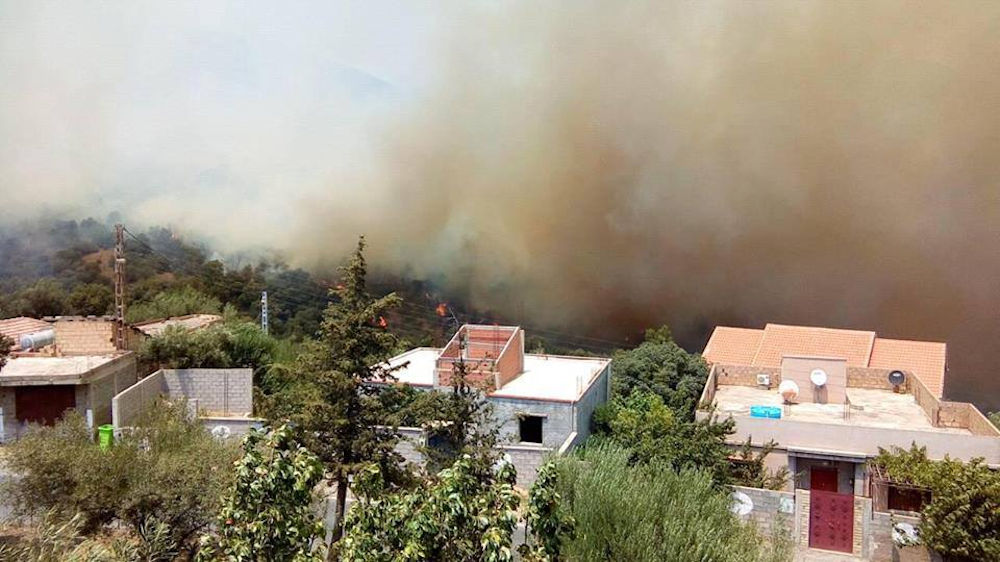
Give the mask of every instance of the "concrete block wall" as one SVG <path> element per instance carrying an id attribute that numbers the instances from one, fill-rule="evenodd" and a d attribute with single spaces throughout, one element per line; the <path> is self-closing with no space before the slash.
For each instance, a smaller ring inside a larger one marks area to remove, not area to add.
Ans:
<path id="1" fill-rule="evenodd" d="M 542 445 L 554 449 L 559 447 L 571 433 L 576 432 L 576 414 L 573 403 L 492 397 L 488 400 L 493 407 L 494 418 L 501 423 L 501 438 L 516 444 L 519 442 L 519 414 L 543 416 L 542 427 Z"/>
<path id="2" fill-rule="evenodd" d="M 55 331 L 56 346 L 62 353 L 83 355 L 88 354 L 97 355 L 115 353 L 114 338 L 114 330 L 115 324 L 112 320 L 88 319 L 82 318 L 57 320 L 52 324 Z"/>
<path id="3" fill-rule="evenodd" d="M 576 423 L 575 428 L 577 442 L 583 442 L 588 438 L 591 432 L 591 421 L 594 411 L 600 406 L 608 401 L 611 372 L 610 362 L 601 372 L 595 375 L 590 385 L 576 404 Z"/>
<path id="4" fill-rule="evenodd" d="M 527 488 L 535 481 L 538 469 L 546 457 L 554 452 L 552 448 L 541 446 L 519 445 L 508 444 L 501 446 L 502 451 L 509 456 L 517 472 L 517 484 L 522 487 Z M 396 447 L 396 452 L 402 455 L 407 462 L 422 466 L 426 460 L 418 448 L 426 444 L 425 432 L 420 428 L 402 427 L 398 429 L 402 437 Z"/>
<path id="5" fill-rule="evenodd" d="M 245 416 L 251 414 L 253 409 L 253 382 L 251 369 L 184 369 L 182 370 L 163 370 L 164 391 L 171 398 L 185 398 L 190 401 L 197 400 L 200 410 L 208 415 L 216 414 Z"/>
<path id="6" fill-rule="evenodd" d="M 240 438 L 252 429 L 256 429 L 263 426 L 264 420 L 253 418 L 213 417 L 202 417 L 199 418 L 202 423 L 210 432 L 214 432 L 217 428 L 224 427 L 228 429 L 230 438 Z"/>
<path id="7" fill-rule="evenodd" d="M 15 439 L 19 433 L 19 425 L 16 418 L 14 389 L 7 387 L 0 387 L 0 443 Z"/>
<path id="8" fill-rule="evenodd" d="M 795 493 L 789 492 L 768 490 L 738 486 L 732 488 L 747 495 L 753 503 L 753 508 L 750 513 L 741 517 L 745 521 L 753 521 L 756 526 L 765 537 L 772 537 L 779 533 L 786 535 L 789 539 L 794 539 L 795 523 Z M 783 507 L 791 507 L 790 511 L 783 511 Z"/>
<path id="9" fill-rule="evenodd" d="M 527 488 L 531 486 L 536 479 L 538 469 L 547 457 L 553 453 L 553 449 L 545 447 L 514 445 L 507 445 L 502 447 L 503 451 L 509 456 L 517 472 L 517 484 L 522 487 Z"/>
<path id="10" fill-rule="evenodd" d="M 115 395 L 112 401 L 112 423 L 117 428 L 132 426 L 142 413 L 148 408 L 164 393 L 163 372 L 157 371 Z"/>

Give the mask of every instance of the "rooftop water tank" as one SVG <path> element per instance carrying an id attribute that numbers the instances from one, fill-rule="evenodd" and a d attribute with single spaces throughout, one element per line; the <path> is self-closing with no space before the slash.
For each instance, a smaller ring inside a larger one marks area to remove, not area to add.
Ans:
<path id="1" fill-rule="evenodd" d="M 23 335 L 21 336 L 19 342 L 21 349 L 25 351 L 41 349 L 43 347 L 53 344 L 55 340 L 55 334 L 54 330 L 50 329 Z"/>

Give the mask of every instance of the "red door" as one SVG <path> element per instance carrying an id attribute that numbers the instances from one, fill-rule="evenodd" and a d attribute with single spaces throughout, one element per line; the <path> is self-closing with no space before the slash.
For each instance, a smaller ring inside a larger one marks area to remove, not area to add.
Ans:
<path id="1" fill-rule="evenodd" d="M 20 422 L 36 423 L 46 425 L 52 425 L 56 421 L 61 418 L 64 412 L 75 407 L 75 385 L 48 385 L 44 386 L 29 386 L 15 387 L 15 411 L 16 419 Z"/>
<path id="2" fill-rule="evenodd" d="M 853 550 L 854 499 L 853 495 L 812 489 L 810 493 L 810 513 L 809 546 L 815 548 L 849 553 Z"/>
<path id="3" fill-rule="evenodd" d="M 838 492 L 838 474 L 836 468 L 816 467 L 812 467 L 810 473 L 810 489 L 815 490 L 831 492 Z"/>

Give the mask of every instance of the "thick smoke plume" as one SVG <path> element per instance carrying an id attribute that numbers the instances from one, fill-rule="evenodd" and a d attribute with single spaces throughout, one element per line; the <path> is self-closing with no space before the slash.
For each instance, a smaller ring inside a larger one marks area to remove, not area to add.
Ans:
<path id="1" fill-rule="evenodd" d="M 124 118 L 110 101 L 82 120 L 79 105 L 59 108 L 71 117 L 65 138 L 49 139 L 68 153 L 49 164 L 44 149 L 24 163 L 10 134 L 36 122 L 23 108 L 41 107 L 33 88 L 0 95 L 0 169 L 4 190 L 26 190 L 36 180 L 74 194 L 128 195 L 129 209 L 148 222 L 166 220 L 204 234 L 222 245 L 278 245 L 306 264 L 323 267 L 340 259 L 358 233 L 368 234 L 376 264 L 404 274 L 438 279 L 482 305 L 540 324 L 558 324 L 600 335 L 619 335 L 666 322 L 688 347 L 697 348 L 714 323 L 759 326 L 771 322 L 877 329 L 883 336 L 949 341 L 949 397 L 1000 408 L 1000 381 L 993 373 L 1000 349 L 1000 157 L 1000 5 L 978 3 L 680 2 L 489 3 L 426 14 L 421 86 L 359 104 L 355 89 L 337 98 L 320 81 L 329 68 L 322 41 L 289 52 L 306 56 L 281 60 L 283 44 L 273 44 L 284 70 L 272 76 L 258 72 L 239 101 L 184 98 L 190 86 L 169 86 L 177 101 L 140 89 L 110 89 L 125 100 L 144 93 L 150 100 Z M 251 53 L 267 52 L 267 17 L 244 25 L 218 24 Z M 140 123 L 142 148 L 114 146 L 130 138 L 108 126 Z M 117 75 L 70 82 L 101 92 Z M 162 134 L 149 118 L 183 115 L 160 123 L 171 134 Z M 2 42 L 5 61 L 18 46 Z M 176 29 L 187 30 L 191 21 L 177 17 Z M 103 99 L 85 90 L 82 99 Z"/>

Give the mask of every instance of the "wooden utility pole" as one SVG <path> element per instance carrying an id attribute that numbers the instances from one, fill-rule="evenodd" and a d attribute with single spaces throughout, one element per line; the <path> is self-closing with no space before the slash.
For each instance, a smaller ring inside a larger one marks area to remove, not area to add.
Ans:
<path id="1" fill-rule="evenodd" d="M 115 231 L 116 240 L 114 254 L 114 284 L 115 306 L 115 348 L 121 351 L 126 349 L 125 302 L 125 261 L 124 238 L 124 224 L 115 224 Z"/>

